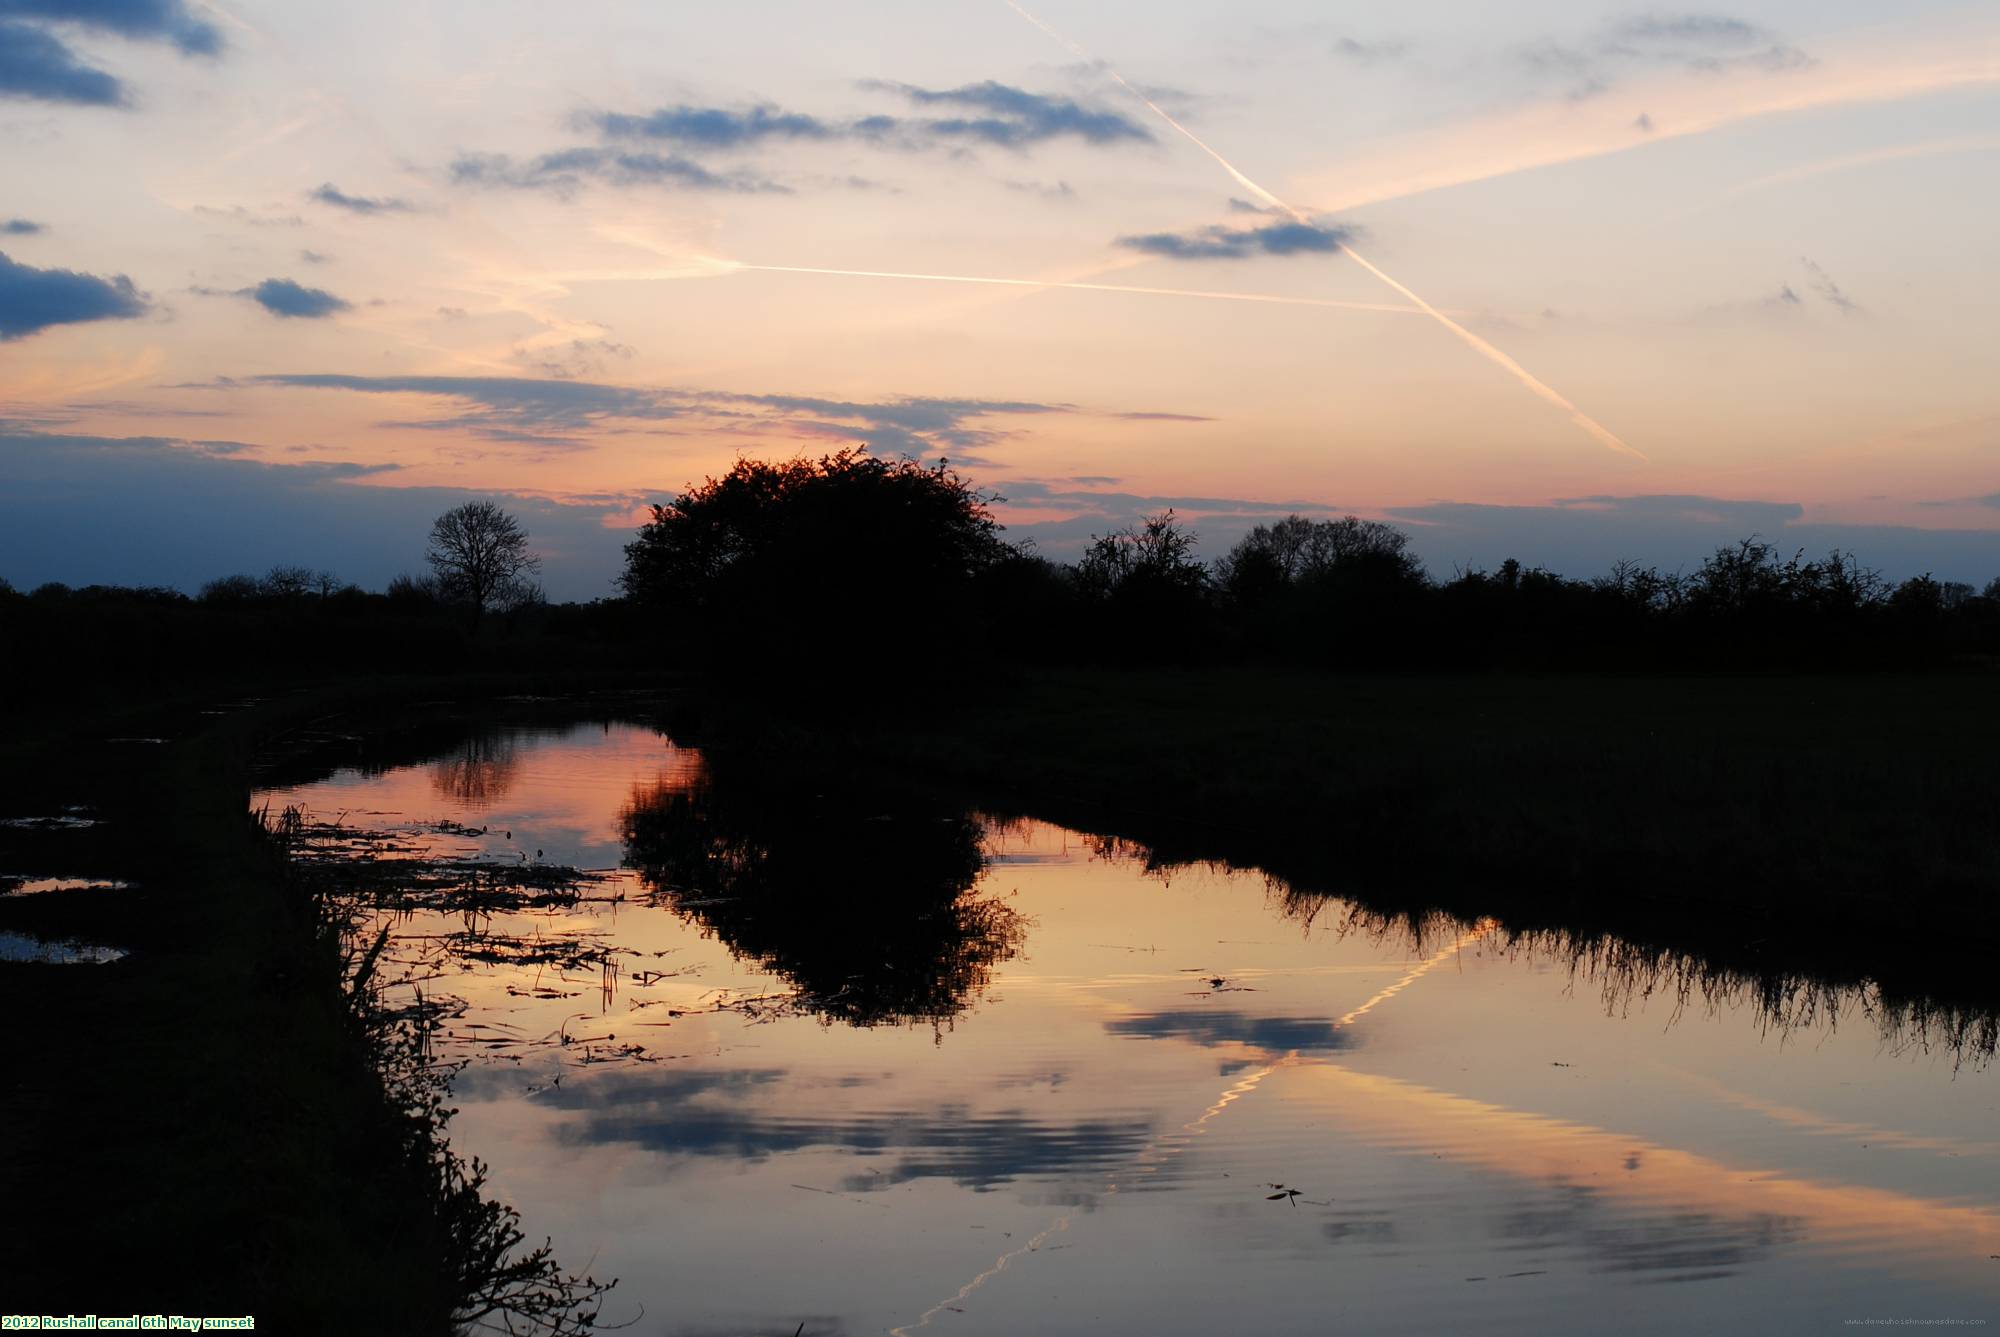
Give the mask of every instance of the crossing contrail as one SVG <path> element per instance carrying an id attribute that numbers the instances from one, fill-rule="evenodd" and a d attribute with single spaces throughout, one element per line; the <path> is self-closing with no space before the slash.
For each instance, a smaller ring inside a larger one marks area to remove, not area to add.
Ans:
<path id="1" fill-rule="evenodd" d="M 1302 306 L 1412 315 L 1437 314 L 1420 306 L 1222 291 L 985 276 L 957 275 L 752 264 L 734 261 L 719 262 L 734 270 L 1003 286 L 1042 289 L 1066 289 Z"/>
<path id="2" fill-rule="evenodd" d="M 1150 1174 L 1158 1170 L 1160 1162 L 1187 1150 L 1196 1138 L 1206 1133 L 1208 1124 L 1235 1102 L 1250 1095 L 1270 1075 L 1301 1062 L 1299 1050 L 1294 1049 L 1234 1081 L 1199 1117 L 1183 1125 L 1178 1132 L 1153 1139 L 1140 1152 L 1134 1173 Z M 1017 1258 L 1040 1249 L 1047 1239 L 1069 1229 L 1079 1209 L 1071 1208 L 1025 1242 L 1003 1254 L 954 1293 L 925 1310 L 913 1322 L 888 1329 L 888 1337 L 904 1337 L 929 1326 L 938 1314 L 954 1308 L 1006 1269 Z M 1348 1026 L 1444 963 L 1458 957 L 1464 950 L 1500 929 L 1499 920 L 1483 918 L 1449 945 L 1423 961 L 1332 1023 L 1336 1027 Z M 1115 1175 L 1107 1180 L 1104 1191 L 1108 1195 L 1119 1193 L 1122 1183 Z"/>
<path id="3" fill-rule="evenodd" d="M 1506 370 L 1531 391 L 1570 415 L 1571 422 L 1612 450 L 1644 461 L 1647 457 L 1532 374 L 1508 354 L 1435 307 L 1363 257 L 1348 242 L 1340 241 L 1337 249 L 1382 282 L 1392 288 L 1484 356 Z M 1304 226 L 1315 226 L 1312 217 L 1258 184 L 1105 62 L 1097 61 L 1087 50 L 1037 17 L 1015 0 L 1005 0 L 1011 9 L 1083 60 L 1099 64 L 1114 81 L 1150 109 L 1159 118 L 1220 165 L 1245 191 Z"/>

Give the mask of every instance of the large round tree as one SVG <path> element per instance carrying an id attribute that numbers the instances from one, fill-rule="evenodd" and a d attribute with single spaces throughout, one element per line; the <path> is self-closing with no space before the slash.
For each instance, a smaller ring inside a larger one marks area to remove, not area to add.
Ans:
<path id="1" fill-rule="evenodd" d="M 883 460 L 852 447 L 824 457 L 773 462 L 745 459 L 660 506 L 627 549 L 623 591 L 642 607 L 673 615 L 683 628 L 729 658 L 784 662 L 803 656 L 826 666 L 881 667 L 889 657 L 954 650 L 971 623 L 973 581 L 1009 551 L 982 497 L 947 465 Z"/>

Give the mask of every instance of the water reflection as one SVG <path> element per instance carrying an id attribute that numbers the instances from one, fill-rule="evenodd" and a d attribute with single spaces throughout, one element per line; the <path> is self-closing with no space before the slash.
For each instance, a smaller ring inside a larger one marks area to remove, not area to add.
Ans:
<path id="1" fill-rule="evenodd" d="M 858 797 L 737 777 L 732 784 L 704 775 L 667 781 L 634 792 L 621 818 L 626 860 L 659 902 L 714 934 L 740 957 L 782 976 L 796 988 L 796 1004 L 823 1018 L 861 1027 L 918 1021 L 944 1026 L 965 1011 L 988 986 L 996 966 L 1016 955 L 1027 925 L 1003 898 L 975 892 L 986 867 L 979 824 L 965 813 L 862 803 Z"/>
<path id="2" fill-rule="evenodd" d="M 512 787 L 519 768 L 519 752 L 517 736 L 513 731 L 489 730 L 477 733 L 461 742 L 450 754 L 433 762 L 430 768 L 432 785 L 438 794 L 477 810 L 488 808 L 505 797 Z"/>
<path id="3" fill-rule="evenodd" d="M 581 1144 L 624 1143 L 667 1157 L 705 1156 L 752 1162 L 817 1148 L 851 1154 L 857 1168 L 837 1182 L 841 1192 L 877 1192 L 920 1179 L 938 1178 L 981 1193 L 1029 1177 L 1099 1173 L 1130 1158 L 1150 1141 L 1151 1129 L 1144 1121 L 1099 1118 L 1070 1121 L 1039 1119 L 1017 1110 L 983 1112 L 965 1104 L 945 1103 L 924 1111 L 813 1117 L 796 1111 L 798 1085 L 784 1069 L 725 1072 L 626 1071 L 608 1074 L 585 1088 L 574 1084 L 537 1093 L 537 1103 L 581 1115 L 562 1124 L 564 1140 Z M 758 1108 L 761 1096 L 773 1107 Z"/>
<path id="4" fill-rule="evenodd" d="M 664 1332 L 1202 1333 L 1323 1331 L 1333 1314 L 1354 1331 L 1549 1331 L 1599 1314 L 1626 1331 L 1814 1330 L 1874 1312 L 2000 1317 L 2000 1146 L 1991 1129 L 1991 1001 L 1969 985 L 1912 1000 L 1833 972 L 1781 972 L 1544 926 L 1529 930 L 1329 896 L 1225 867 L 1165 864 L 1129 844 L 886 793 L 877 786 L 693 753 L 644 728 L 518 732 L 512 752 L 439 750 L 376 775 L 350 771 L 258 800 L 368 816 L 402 844 L 449 844 L 449 866 L 376 857 L 367 873 L 404 944 L 467 944 L 420 987 L 450 1013 L 460 1133 L 539 1232 L 625 1281 L 616 1296 Z M 439 757 L 512 757 L 506 785 L 444 791 Z M 595 870 L 586 894 L 554 894 L 558 862 Z"/>

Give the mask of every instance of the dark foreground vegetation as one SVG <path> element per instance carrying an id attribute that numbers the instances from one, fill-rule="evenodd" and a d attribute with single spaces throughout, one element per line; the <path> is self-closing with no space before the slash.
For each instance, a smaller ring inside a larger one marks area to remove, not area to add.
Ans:
<path id="1" fill-rule="evenodd" d="M 300 878 L 289 855 L 291 819 L 248 810 L 253 751 L 326 710 L 405 695 L 328 690 L 263 702 L 203 698 L 82 711 L 0 741 L 0 874 L 0 933 L 126 952 L 108 965 L 0 965 L 0 1007 L 17 1020 L 17 1050 L 0 1083 L 0 1195 L 15 1222 L 0 1267 L 10 1312 L 255 1316 L 259 1330 L 306 1333 L 570 1332 L 587 1326 L 603 1287 L 567 1273 L 549 1250 L 529 1245 L 512 1210 L 486 1194 L 483 1167 L 449 1145 L 446 1072 L 430 1061 L 424 1019 L 388 1005 L 377 970 L 379 943 L 357 933 L 351 916 Z M 42 894 L 14 894 L 19 873 L 61 873 L 84 885 Z"/>

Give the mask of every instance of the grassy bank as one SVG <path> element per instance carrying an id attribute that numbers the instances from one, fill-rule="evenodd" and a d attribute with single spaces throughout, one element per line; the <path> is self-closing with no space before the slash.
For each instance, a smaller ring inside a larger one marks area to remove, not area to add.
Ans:
<path id="1" fill-rule="evenodd" d="M 1495 915 L 1514 928 L 1616 933 L 1638 943 L 1676 948 L 1734 967 L 1984 989 L 1984 964 L 2000 937 L 2000 702 L 1991 673 L 1901 675 L 1312 675 L 1273 670 L 1083 671 L 1021 675 L 990 685 L 974 700 L 886 723 L 778 724 L 741 708 L 710 723 L 714 733 L 847 767 L 858 760 L 958 786 L 981 802 L 1143 842 L 1162 863 L 1216 860 L 1268 869 L 1301 893 L 1349 896 L 1388 914 Z"/>
<path id="2" fill-rule="evenodd" d="M 343 985 L 342 944 L 323 913 L 292 882 L 282 848 L 248 812 L 252 755 L 264 740 L 334 711 L 379 713 L 438 694 L 439 682 L 377 680 L 246 704 L 192 701 L 28 723 L 0 750 L 0 817 L 40 817 L 78 810 L 100 824 L 73 829 L 0 828 L 0 872 L 79 877 L 129 886 L 0 898 L 0 930 L 120 947 L 130 956 L 107 965 L 16 965 L 0 968 L 0 1004 L 18 1023 L 0 1087 L 0 1194 L 17 1226 L 0 1261 L 0 1307 L 10 1312 L 256 1314 L 259 1328 L 298 1333 L 377 1331 L 443 1334 L 480 1281 L 468 1249 L 494 1238 L 464 1180 L 469 1167 L 448 1157 L 382 1026 L 359 1014 Z M 575 689 L 574 678 L 451 682 L 457 697 L 533 689 Z"/>

